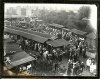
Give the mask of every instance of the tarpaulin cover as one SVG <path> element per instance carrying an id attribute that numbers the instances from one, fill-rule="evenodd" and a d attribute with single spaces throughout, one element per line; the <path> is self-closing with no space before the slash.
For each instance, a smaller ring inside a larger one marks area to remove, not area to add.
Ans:
<path id="1" fill-rule="evenodd" d="M 12 68 L 19 65 L 29 62 L 35 59 L 35 58 L 29 55 L 25 52 L 23 52 L 25 51 L 14 54 L 11 58 L 11 63 L 9 67 Z"/>
<path id="2" fill-rule="evenodd" d="M 44 33 L 44 35 L 40 33 L 36 32 L 27 31 L 23 30 L 17 30 L 9 28 L 6 27 L 4 30 L 4 31 L 8 32 L 19 35 L 25 37 L 29 39 L 31 39 L 35 41 L 43 43 L 49 39 L 48 37 L 47 39 L 48 35 L 47 37 Z"/>
<path id="3" fill-rule="evenodd" d="M 31 30 L 42 30 L 44 28 L 42 27 L 39 27 L 35 28 L 31 28 Z"/>
<path id="4" fill-rule="evenodd" d="M 96 39 L 96 34 L 92 32 L 93 33 L 89 33 L 88 35 L 85 36 L 88 38 L 92 39 Z"/>
<path id="5" fill-rule="evenodd" d="M 53 23 L 54 24 L 49 24 L 49 25 L 54 27 L 61 28 L 65 26 L 61 25 Z"/>
<path id="6" fill-rule="evenodd" d="M 87 33 L 76 29 L 72 29 L 71 32 L 76 33 L 74 34 L 83 35 Z"/>
<path id="7" fill-rule="evenodd" d="M 63 39 L 56 39 L 58 40 L 47 41 L 47 44 L 53 46 L 53 47 L 57 47 L 66 45 L 71 44 L 69 42 Z"/>
<path id="8" fill-rule="evenodd" d="M 42 33 L 37 32 L 29 30 L 30 29 L 25 29 L 17 27 L 14 27 L 8 26 L 9 29 L 13 29 L 22 31 L 33 34 L 46 38 L 48 38 L 48 39 L 52 37 L 51 35 Z"/>

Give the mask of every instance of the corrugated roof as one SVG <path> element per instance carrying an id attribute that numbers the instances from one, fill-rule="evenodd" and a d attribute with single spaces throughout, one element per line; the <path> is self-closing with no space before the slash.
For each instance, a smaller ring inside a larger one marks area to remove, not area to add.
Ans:
<path id="1" fill-rule="evenodd" d="M 33 34 L 46 38 L 50 39 L 52 36 L 48 34 L 41 33 L 29 30 L 30 29 L 22 29 L 24 28 L 14 27 L 8 26 L 9 29 L 12 29 L 21 31 Z M 39 28 L 37 29 L 41 29 L 43 28 Z"/>
<path id="2" fill-rule="evenodd" d="M 76 29 L 72 29 L 71 32 L 76 33 L 74 34 L 83 35 L 87 33 Z"/>
<path id="3" fill-rule="evenodd" d="M 45 37 L 48 37 L 44 35 L 46 34 L 43 35 L 39 33 L 27 31 L 23 30 L 25 31 L 19 30 L 17 30 L 9 28 L 6 27 L 4 30 L 4 31 L 9 32 L 15 34 L 20 35 L 29 39 L 31 39 L 35 41 L 43 43 L 47 40 L 50 39 Z M 44 37 L 43 38 L 43 36 L 44 36 Z"/>
<path id="4" fill-rule="evenodd" d="M 4 40 L 4 51 L 8 54 L 11 54 L 11 51 L 16 51 L 16 53 L 24 51 L 20 48 L 19 47 L 16 43 L 7 43 L 5 42 L 6 40 Z M 8 41 L 9 40 L 7 40 L 7 41 Z"/>
<path id="5" fill-rule="evenodd" d="M 61 28 L 65 26 L 61 25 L 53 23 L 54 24 L 50 24 L 48 25 L 53 26 L 59 28 Z"/>
<path id="6" fill-rule="evenodd" d="M 92 39 L 96 39 L 96 35 L 97 36 L 93 31 L 91 34 L 90 32 L 87 36 L 86 34 L 86 37 Z"/>
<path id="7" fill-rule="evenodd" d="M 35 59 L 36 58 L 34 58 L 26 53 L 27 52 L 22 51 L 24 52 L 20 52 L 15 54 L 11 57 L 11 63 L 10 68 L 12 68 L 19 65 L 29 62 Z"/>
<path id="8" fill-rule="evenodd" d="M 44 28 L 42 27 L 39 27 L 35 28 L 31 28 L 31 30 L 42 30 Z"/>
<path id="9" fill-rule="evenodd" d="M 65 28 L 61 28 L 64 30 L 70 31 L 68 30 L 70 29 Z"/>
<path id="10" fill-rule="evenodd" d="M 47 41 L 47 44 L 52 45 L 50 46 L 57 47 L 62 46 L 70 44 L 69 42 L 63 39 L 56 39 L 58 40 Z"/>

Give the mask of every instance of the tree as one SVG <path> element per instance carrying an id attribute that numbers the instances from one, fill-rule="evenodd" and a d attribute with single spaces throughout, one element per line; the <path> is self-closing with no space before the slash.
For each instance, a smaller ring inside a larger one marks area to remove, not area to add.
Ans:
<path id="1" fill-rule="evenodd" d="M 90 29 L 90 27 L 86 25 L 88 25 L 88 22 L 86 22 L 82 19 L 85 18 L 87 18 L 88 19 L 90 15 L 90 8 L 87 6 L 83 6 L 79 8 L 81 9 L 78 10 L 78 13 L 74 13 L 73 11 L 66 12 L 65 10 L 57 11 L 52 11 L 54 10 L 50 11 L 45 9 L 41 10 L 40 9 L 40 13 L 39 11 L 40 15 L 39 19 L 42 19 L 44 22 L 49 23 L 56 23 L 64 26 L 70 29 L 71 29 L 75 28 L 83 31 L 87 30 L 88 32 Z"/>
<path id="2" fill-rule="evenodd" d="M 83 7 L 80 7 L 79 11 L 78 9 L 79 20 L 82 20 L 84 18 L 89 18 L 90 14 L 90 7 L 86 6 L 81 6 Z"/>

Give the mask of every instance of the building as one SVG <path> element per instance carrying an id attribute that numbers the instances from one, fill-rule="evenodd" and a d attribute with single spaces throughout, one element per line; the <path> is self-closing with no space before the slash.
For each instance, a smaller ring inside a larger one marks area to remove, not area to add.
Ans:
<path id="1" fill-rule="evenodd" d="M 17 15 L 21 16 L 21 7 L 19 6 L 16 7 Z"/>
<path id="2" fill-rule="evenodd" d="M 17 12 L 15 8 L 11 7 L 6 10 L 6 15 L 17 15 Z"/>
<path id="3" fill-rule="evenodd" d="M 26 8 L 21 8 L 21 16 L 26 16 Z"/>

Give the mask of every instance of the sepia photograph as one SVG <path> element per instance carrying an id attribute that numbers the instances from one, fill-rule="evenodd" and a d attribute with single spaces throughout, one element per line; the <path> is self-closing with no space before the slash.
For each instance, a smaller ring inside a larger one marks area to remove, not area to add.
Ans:
<path id="1" fill-rule="evenodd" d="M 66 77 L 73 76 L 71 77 L 78 76 L 85 76 L 96 77 L 98 73 L 98 45 L 97 24 L 97 6 L 94 4 L 48 4 L 40 3 L 42 4 L 30 3 L 4 3 L 4 26 L 3 39 L 4 43 L 3 47 L 4 51 L 4 61 L 3 72 L 3 76 L 29 76 L 27 77 L 34 76 L 62 76 Z"/>

